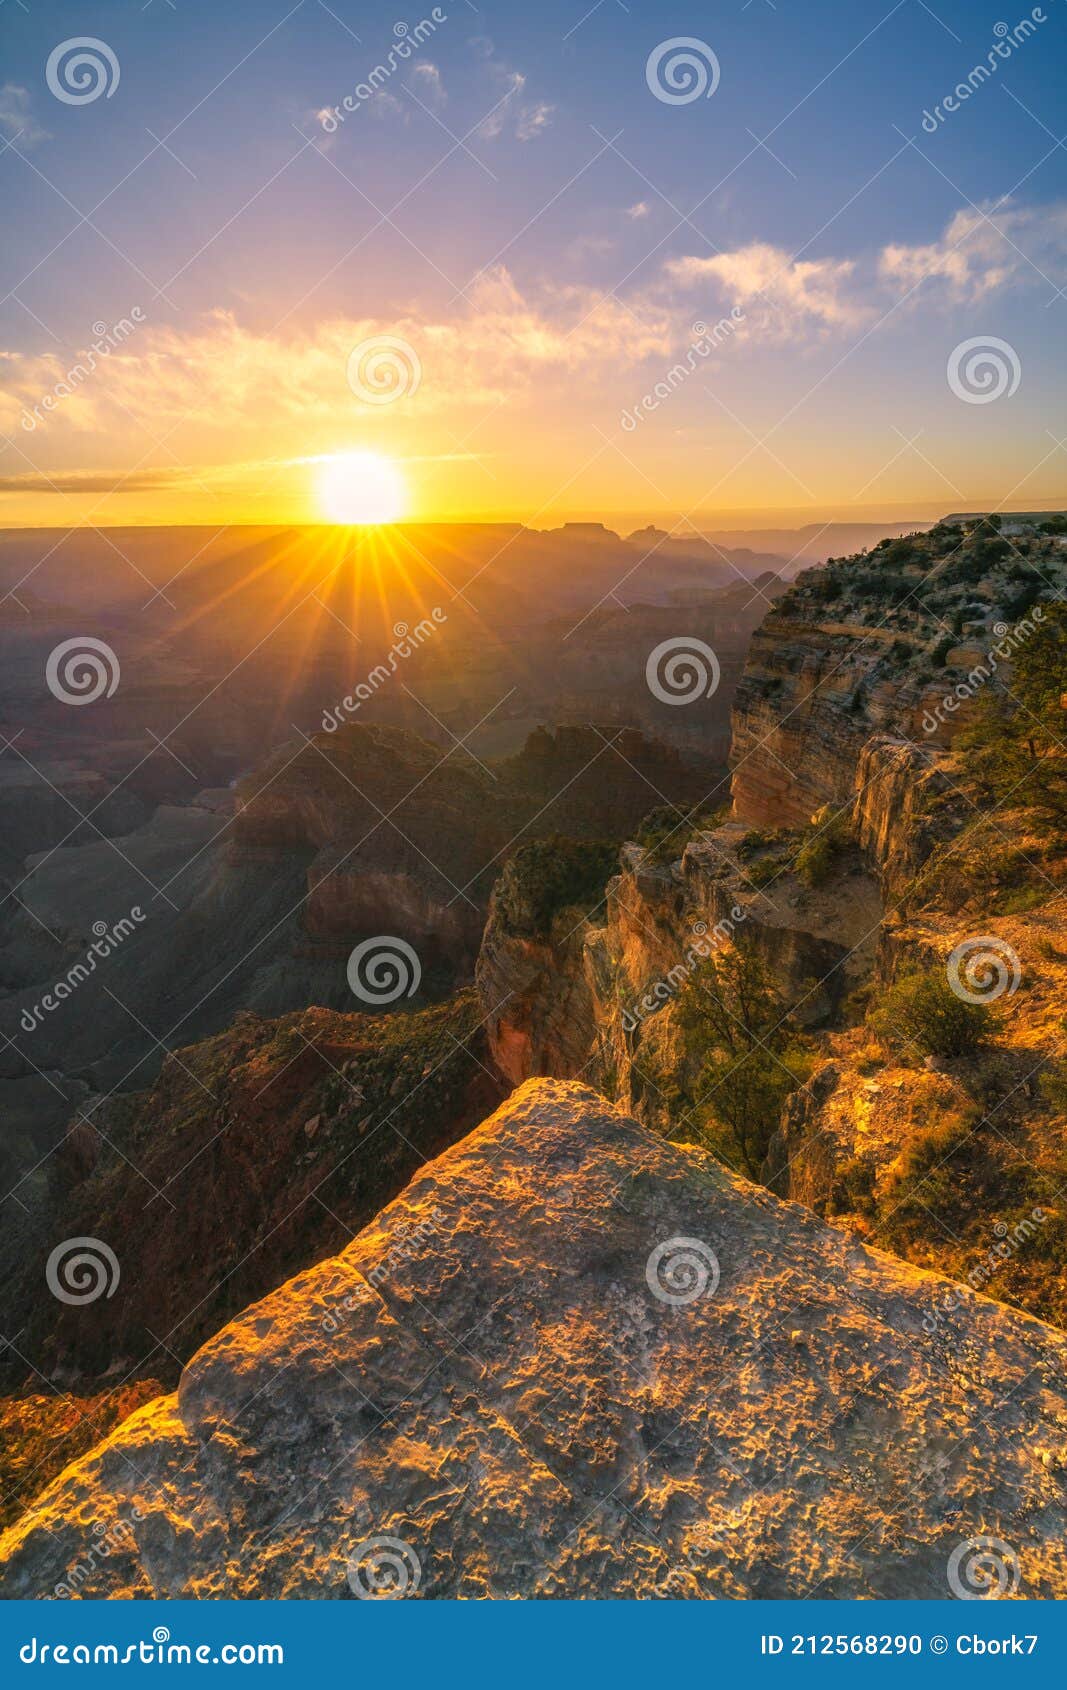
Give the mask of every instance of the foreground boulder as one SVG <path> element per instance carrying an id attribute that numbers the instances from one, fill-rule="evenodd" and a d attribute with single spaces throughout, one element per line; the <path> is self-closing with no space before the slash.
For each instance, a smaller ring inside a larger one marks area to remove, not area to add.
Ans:
<path id="1" fill-rule="evenodd" d="M 148 1404 L 46 1490 L 35 1509 L 0 1539 L 0 1574 L 6 1596 L 349 1598 L 373 1594 L 437 1597 L 919 1597 L 1066 1594 L 1067 1339 L 1049 1327 L 882 1255 L 735 1177 L 697 1151 L 664 1143 L 578 1083 L 532 1080 L 468 1138 L 434 1162 L 342 1253 L 295 1278 L 224 1328 L 185 1368 L 177 1394 Z"/>

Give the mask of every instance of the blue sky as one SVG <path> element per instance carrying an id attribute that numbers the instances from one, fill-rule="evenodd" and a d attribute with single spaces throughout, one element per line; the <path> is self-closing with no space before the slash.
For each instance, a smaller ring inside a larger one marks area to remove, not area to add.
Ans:
<path id="1" fill-rule="evenodd" d="M 420 465 L 417 507 L 426 514 L 566 512 L 949 504 L 968 499 L 1054 502 L 1067 481 L 1056 444 L 1067 275 L 1067 154 L 1057 141 L 1067 22 L 1063 0 L 1046 0 L 1041 19 L 958 108 L 924 131 L 923 118 L 1030 12 L 956 3 L 727 0 L 717 5 L 453 3 L 405 60 L 388 67 L 398 22 L 413 30 L 431 9 L 166 0 L 109 6 L 5 4 L 0 14 L 4 42 L 0 174 L 5 232 L 0 344 L 5 354 L 7 519 L 64 521 L 87 508 L 69 477 L 154 471 L 174 508 L 211 521 L 206 499 L 264 514 L 259 466 L 367 446 Z M 347 333 L 398 334 L 420 351 L 420 391 L 390 408 L 358 407 L 329 360 Z M 126 317 L 138 305 L 146 320 L 106 369 L 31 430 L 19 420 L 102 324 Z M 983 335 L 1009 345 L 1021 371 L 1017 389 L 994 404 L 961 403 L 945 379 L 953 347 Z M 120 68 L 112 96 L 68 105 L 48 90 L 45 62 L 60 42 L 82 35 L 106 42 Z M 742 329 L 627 437 L 619 423 L 692 339 L 692 322 L 716 320 L 733 305 L 744 313 Z M 681 36 L 705 43 L 719 65 L 714 95 L 675 105 L 654 97 L 645 70 L 657 45 Z M 330 132 L 315 115 L 341 105 L 378 64 L 390 69 L 375 95 Z M 135 479 L 107 517 L 141 519 L 147 493 Z M 286 472 L 279 487 L 299 515 L 301 476 Z M 612 441 L 586 473 L 567 479 L 606 434 Z M 277 416 L 253 376 L 271 371 Z"/>

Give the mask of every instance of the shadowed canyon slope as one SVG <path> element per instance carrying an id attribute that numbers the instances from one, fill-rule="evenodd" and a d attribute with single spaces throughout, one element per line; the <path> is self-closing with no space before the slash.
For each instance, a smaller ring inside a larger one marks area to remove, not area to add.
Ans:
<path id="1" fill-rule="evenodd" d="M 922 1324 L 946 1288 L 729 1174 L 699 1151 L 665 1143 L 583 1086 L 548 1080 L 529 1082 L 464 1142 L 423 1168 L 407 1190 L 342 1253 L 294 1279 L 226 1327 L 185 1368 L 177 1395 L 150 1403 L 56 1481 L 0 1545 L 6 1595 L 273 1596 L 348 1598 L 373 1578 L 374 1538 L 398 1541 L 410 1589 L 424 1596 L 943 1597 L 953 1551 L 974 1534 L 998 1536 L 1018 1560 L 1021 1596 L 1067 1594 L 1064 1470 L 1067 1459 L 1067 1339 L 1048 1327 L 965 1292 L 931 1339 Z"/>

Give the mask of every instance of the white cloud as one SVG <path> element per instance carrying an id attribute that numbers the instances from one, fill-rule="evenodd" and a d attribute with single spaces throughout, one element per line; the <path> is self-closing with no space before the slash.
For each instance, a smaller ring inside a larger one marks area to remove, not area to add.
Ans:
<path id="1" fill-rule="evenodd" d="M 430 61 L 423 61 L 416 65 L 412 72 L 411 80 L 420 98 L 435 111 L 441 109 L 446 102 L 447 97 L 439 68 Z"/>
<path id="2" fill-rule="evenodd" d="M 157 430 L 190 414 L 198 430 L 215 429 L 234 437 L 241 426 L 258 427 L 265 416 L 276 422 L 333 427 L 355 404 L 346 382 L 346 364 L 353 347 L 381 335 L 407 339 L 419 357 L 424 376 L 416 396 L 396 404 L 426 412 L 490 403 L 541 389 L 552 377 L 592 379 L 654 355 L 666 356 L 677 340 L 666 309 L 652 305 L 636 321 L 633 310 L 589 287 L 544 288 L 536 297 L 524 295 L 503 265 L 480 276 L 468 290 L 468 303 L 450 319 L 417 316 L 334 318 L 304 332 L 260 333 L 243 325 L 231 311 L 214 311 L 188 329 L 152 325 L 98 364 L 94 374 L 55 409 L 45 425 L 49 431 L 101 429 L 129 413 Z M 59 358 L 49 353 L 0 359 L 0 428 L 15 429 L 24 407 L 30 409 L 64 376 Z"/>
<path id="3" fill-rule="evenodd" d="M 728 303 L 743 305 L 750 321 L 755 313 L 765 328 L 778 327 L 787 333 L 798 320 L 819 331 L 860 325 L 872 307 L 854 297 L 852 284 L 856 266 L 852 260 L 793 260 L 787 252 L 768 243 L 751 243 L 734 251 L 705 257 L 686 257 L 667 262 L 666 274 L 683 289 L 692 290 L 709 282 Z"/>
<path id="4" fill-rule="evenodd" d="M 647 217 L 650 209 L 646 201 L 638 201 L 627 209 L 625 215 L 632 220 L 638 220 Z"/>
<path id="5" fill-rule="evenodd" d="M 523 287 L 502 264 L 476 277 L 461 304 L 434 313 L 408 308 L 391 315 L 330 317 L 302 330 L 259 332 L 228 311 L 216 311 L 184 327 L 150 323 L 108 356 L 47 418 L 47 431 L 122 430 L 128 411 L 158 434 L 190 415 L 198 432 L 217 431 L 234 451 L 263 449 L 253 438 L 267 426 L 328 434 L 354 413 L 345 373 L 349 352 L 362 341 L 388 335 L 408 340 L 422 362 L 423 380 L 415 396 L 398 401 L 394 415 L 426 415 L 544 394 L 604 384 L 650 360 L 673 358 L 690 342 L 696 316 L 711 321 L 738 305 L 745 310 L 736 343 L 779 345 L 786 340 L 797 353 L 870 326 L 905 298 L 911 311 L 945 309 L 990 298 L 997 289 L 1046 287 L 1032 263 L 1057 283 L 1067 276 L 1067 204 L 1001 208 L 990 223 L 974 212 L 955 217 L 936 241 L 913 245 L 894 242 L 861 257 L 796 258 L 772 243 L 752 242 L 725 253 L 671 258 L 649 282 L 621 300 L 586 285 L 559 282 Z M 27 354 L 0 350 L 0 428 L 8 433 L 64 376 L 54 351 Z M 577 244 L 569 256 L 571 274 L 588 251 Z"/>
<path id="6" fill-rule="evenodd" d="M 545 102 L 538 102 L 533 105 L 523 106 L 519 112 L 516 127 L 517 138 L 521 141 L 527 141 L 535 138 L 547 128 L 556 108 Z"/>
<path id="7" fill-rule="evenodd" d="M 891 307 L 975 303 L 1008 287 L 1062 285 L 1067 275 L 1067 204 L 1022 208 L 1009 204 L 996 208 L 958 211 L 937 239 L 923 244 L 892 243 L 858 258 L 797 258 L 771 243 L 755 242 L 718 255 L 681 257 L 665 265 L 666 283 L 689 296 L 700 289 L 711 290 L 714 300 L 745 306 L 748 337 L 807 335 L 822 338 L 837 332 L 859 329 L 883 316 Z"/>
<path id="8" fill-rule="evenodd" d="M 495 139 L 507 131 L 521 141 L 529 141 L 541 134 L 550 124 L 555 108 L 546 101 L 523 102 L 519 99 L 526 87 L 527 79 L 524 73 L 513 68 L 498 57 L 493 42 L 486 36 L 472 38 L 470 44 L 487 68 L 490 83 L 497 93 L 497 102 L 478 126 L 477 133 L 483 140 Z"/>
<path id="9" fill-rule="evenodd" d="M 0 89 L 0 128 L 10 141 L 17 139 L 21 146 L 27 148 L 50 137 L 49 133 L 37 120 L 33 113 L 29 90 L 23 86 L 6 81 Z"/>
<path id="10" fill-rule="evenodd" d="M 1067 267 L 1067 204 L 1025 208 L 1008 203 L 958 211 L 937 241 L 920 245 L 888 244 L 880 255 L 879 273 L 886 284 L 905 291 L 929 283 L 943 288 L 955 299 L 975 301 L 1016 280 L 1040 282 L 1043 274 L 1061 286 Z"/>

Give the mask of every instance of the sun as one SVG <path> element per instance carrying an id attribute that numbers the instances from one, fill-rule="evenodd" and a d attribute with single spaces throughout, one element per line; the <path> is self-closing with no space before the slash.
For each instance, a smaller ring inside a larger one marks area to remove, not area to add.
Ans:
<path id="1" fill-rule="evenodd" d="M 377 453 L 360 451 L 323 459 L 319 469 L 317 491 L 320 506 L 327 520 L 333 523 L 351 525 L 378 525 L 397 522 L 405 512 L 406 488 L 401 474 L 395 463 Z"/>

